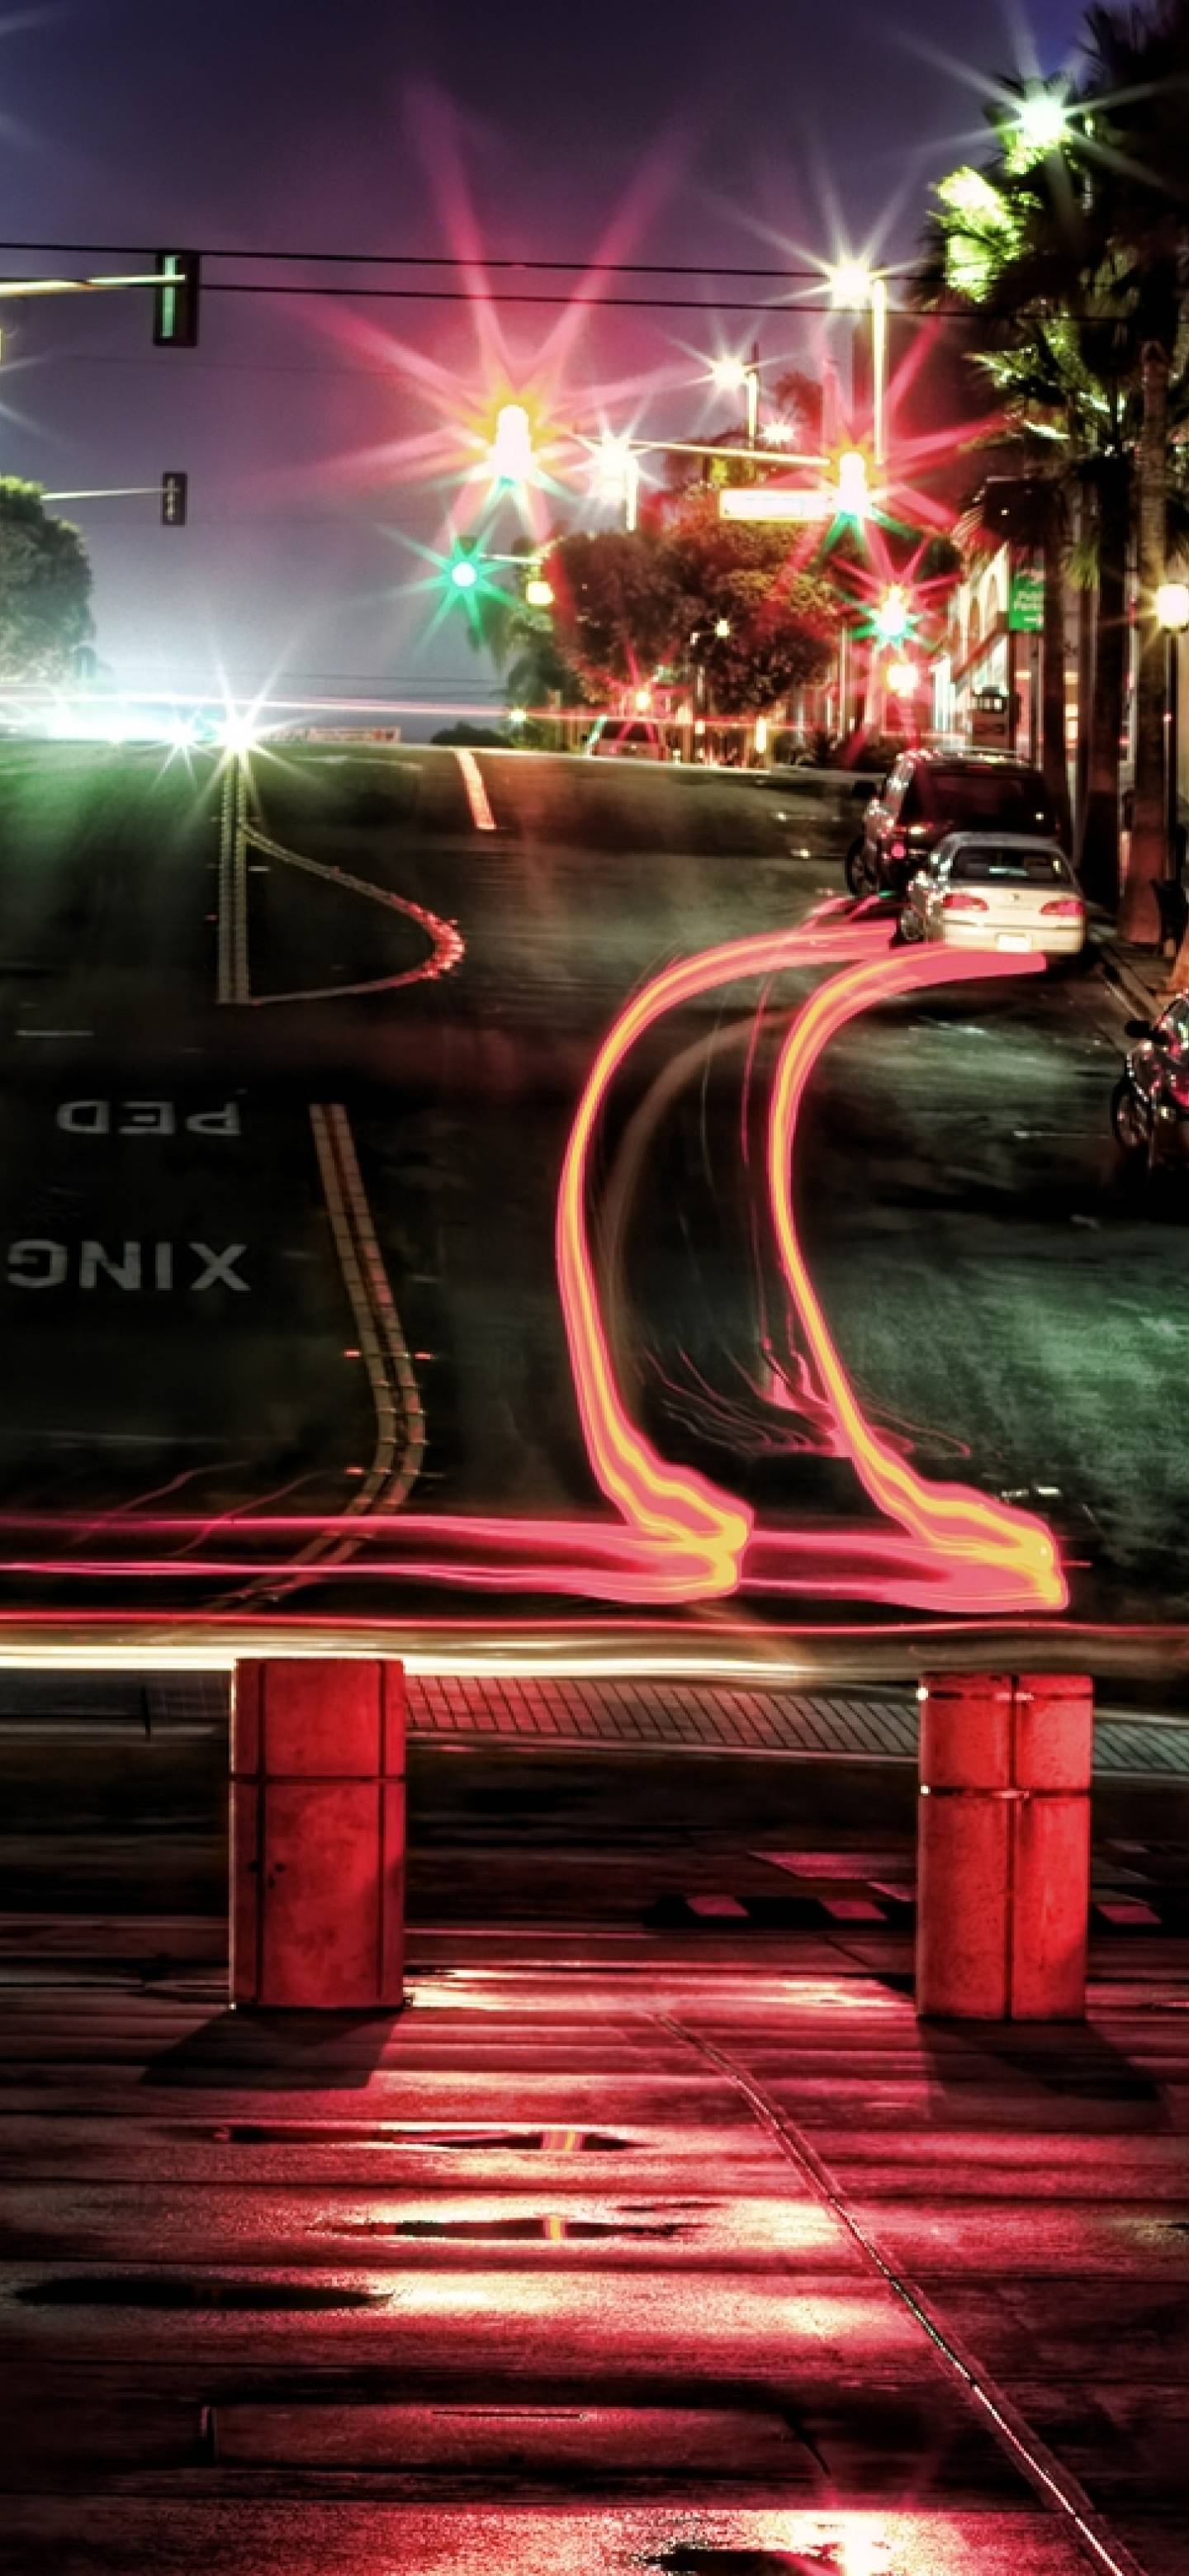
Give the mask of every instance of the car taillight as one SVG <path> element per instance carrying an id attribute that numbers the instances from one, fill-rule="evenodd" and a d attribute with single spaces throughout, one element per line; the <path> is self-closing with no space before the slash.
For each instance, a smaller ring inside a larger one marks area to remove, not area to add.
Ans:
<path id="1" fill-rule="evenodd" d="M 984 913 L 989 909 L 987 902 L 981 896 L 963 892 L 949 891 L 942 898 L 941 908 L 943 912 Z"/>
<path id="2" fill-rule="evenodd" d="M 1041 907 L 1042 916 L 1069 919 L 1081 919 L 1084 913 L 1084 905 L 1081 899 L 1076 897 L 1067 897 L 1047 901 Z"/>

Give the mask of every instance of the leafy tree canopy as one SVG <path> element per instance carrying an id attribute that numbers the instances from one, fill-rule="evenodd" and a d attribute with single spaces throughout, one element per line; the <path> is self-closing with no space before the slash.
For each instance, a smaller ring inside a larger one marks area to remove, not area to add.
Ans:
<path id="1" fill-rule="evenodd" d="M 791 690 L 818 682 L 829 668 L 840 609 L 834 588 L 822 575 L 801 568 L 787 529 L 721 521 L 714 491 L 703 488 L 689 494 L 666 528 L 561 538 L 552 550 L 548 562 L 557 597 L 556 628 L 562 649 L 597 695 L 650 680 L 658 669 L 686 670 L 692 657 L 706 667 L 715 707 L 724 714 L 769 708 Z"/>
<path id="2" fill-rule="evenodd" d="M 71 675 L 77 650 L 93 636 L 90 606 L 92 575 L 82 538 L 74 527 L 47 514 L 39 486 L 11 477 L 0 477 L 0 681 L 11 684 L 64 681 Z"/>

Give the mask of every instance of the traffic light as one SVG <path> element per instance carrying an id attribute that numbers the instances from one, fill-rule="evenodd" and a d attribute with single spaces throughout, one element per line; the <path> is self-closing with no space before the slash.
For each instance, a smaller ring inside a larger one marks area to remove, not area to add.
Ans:
<path id="1" fill-rule="evenodd" d="M 161 477 L 161 524 L 166 527 L 180 527 L 186 525 L 188 504 L 188 473 L 180 471 L 164 471 Z"/>
<path id="2" fill-rule="evenodd" d="M 490 451 L 490 460 L 494 478 L 501 483 L 516 484 L 532 480 L 534 471 L 532 429 L 528 412 L 522 404 L 508 402 L 499 409 Z"/>
<path id="3" fill-rule="evenodd" d="M 153 341 L 155 345 L 188 348 L 197 346 L 199 333 L 200 253 L 187 251 L 161 251 L 156 255 L 156 268 L 160 283 L 154 290 Z"/>
<path id="4" fill-rule="evenodd" d="M 479 570 L 473 558 L 473 541 L 459 540 L 448 568 L 450 583 L 461 592 L 469 592 L 477 586 L 479 579 Z"/>

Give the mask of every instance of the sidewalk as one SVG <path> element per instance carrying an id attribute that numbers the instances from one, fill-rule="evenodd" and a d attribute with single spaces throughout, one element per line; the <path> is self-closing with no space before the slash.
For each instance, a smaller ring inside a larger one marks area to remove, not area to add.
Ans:
<path id="1" fill-rule="evenodd" d="M 609 1679 L 513 1674 L 456 1676 L 411 1672 L 408 1677 L 409 1729 L 413 1741 L 504 1741 L 521 1749 L 583 1748 L 915 1764 L 918 1714 L 915 1692 L 908 1690 L 801 1692 L 782 1687 L 640 1678 Z M 0 1670 L 0 1729 L 122 1727 L 149 1734 L 189 1727 L 223 1729 L 227 1722 L 230 1677 L 224 1672 L 67 1673 L 58 1675 Z M 1189 1718 L 1101 1707 L 1095 1725 L 1095 1765 L 1099 1776 L 1188 1778 Z"/>
<path id="2" fill-rule="evenodd" d="M 921 2025 L 912 2013 L 908 1937 L 855 1919 L 753 1943 L 716 1920 L 710 1946 L 680 1933 L 593 1957 L 578 1923 L 543 1930 L 529 1910 L 541 1863 L 530 1854 L 502 1948 L 483 1850 L 451 1861 L 479 1911 L 431 1939 L 412 1926 L 411 1995 L 401 2017 L 229 2015 L 218 1978 L 177 1966 L 147 1987 L 138 1962 L 73 1965 L 32 1949 L 0 1964 L 0 2038 L 9 2080 L 0 2108 L 0 2357 L 7 2364 L 0 2562 L 8 2576 L 477 2576 L 1088 2576 L 1182 2576 L 1189 2495 L 1189 1945 L 1100 1941 L 1085 2027 Z"/>
<path id="3" fill-rule="evenodd" d="M 1172 955 L 1123 945 L 1118 939 L 1113 921 L 1104 914 L 1091 923 L 1090 939 L 1097 952 L 1099 965 L 1106 981 L 1113 986 L 1130 1015 L 1151 1019 L 1165 1006 L 1169 997 L 1169 982 L 1174 962 Z"/>

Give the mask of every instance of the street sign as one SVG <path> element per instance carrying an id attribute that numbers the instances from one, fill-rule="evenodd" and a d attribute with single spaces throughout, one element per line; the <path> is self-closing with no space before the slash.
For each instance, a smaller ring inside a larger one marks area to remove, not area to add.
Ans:
<path id="1" fill-rule="evenodd" d="M 977 746 L 1006 749 L 1010 746 L 1014 728 L 1014 704 L 1005 692 L 988 688 L 975 693 L 971 710 L 970 735 L 972 743 Z"/>
<path id="2" fill-rule="evenodd" d="M 1030 633 L 1039 632 L 1043 629 L 1045 583 L 1043 573 L 1023 569 L 1013 574 L 1009 593 L 1008 626 L 1010 632 Z"/>
<path id="3" fill-rule="evenodd" d="M 727 520 L 751 522 L 800 523 L 828 520 L 834 517 L 839 507 L 838 495 L 826 487 L 812 488 L 800 487 L 728 486 L 721 489 L 719 499 L 720 518 Z"/>
<path id="4" fill-rule="evenodd" d="M 186 525 L 188 504 L 188 473 L 180 471 L 164 471 L 161 477 L 161 525 L 168 527 L 180 527 Z"/>

